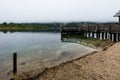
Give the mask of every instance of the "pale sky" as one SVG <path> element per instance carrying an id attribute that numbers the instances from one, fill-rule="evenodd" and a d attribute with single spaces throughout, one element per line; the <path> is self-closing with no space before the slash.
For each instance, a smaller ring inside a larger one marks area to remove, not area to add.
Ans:
<path id="1" fill-rule="evenodd" d="M 120 0 L 0 0 L 0 23 L 3 22 L 66 22 L 83 21 L 92 21 L 99 22 L 118 21 L 118 18 L 112 16 L 120 10 Z"/>

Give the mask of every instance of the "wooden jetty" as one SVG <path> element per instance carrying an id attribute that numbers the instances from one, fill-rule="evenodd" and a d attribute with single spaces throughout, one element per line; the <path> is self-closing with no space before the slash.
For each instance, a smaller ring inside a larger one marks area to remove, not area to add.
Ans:
<path id="1" fill-rule="evenodd" d="M 70 26 L 66 24 L 67 25 L 63 25 L 61 28 L 61 37 L 63 37 L 63 35 L 69 35 L 69 34 L 81 36 L 85 37 L 98 38 L 102 40 L 106 40 L 107 38 L 107 40 L 116 41 L 120 41 L 120 25 L 118 24 L 98 24 L 84 25 L 74 26 Z"/>

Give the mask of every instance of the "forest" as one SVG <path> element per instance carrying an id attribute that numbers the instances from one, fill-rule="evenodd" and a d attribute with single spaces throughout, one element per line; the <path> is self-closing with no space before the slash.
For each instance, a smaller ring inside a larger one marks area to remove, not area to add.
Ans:
<path id="1" fill-rule="evenodd" d="M 11 23 L 4 22 L 0 24 L 0 31 L 5 32 L 9 31 L 12 32 L 17 32 L 17 31 L 21 32 L 19 31 L 24 32 L 36 32 L 43 31 L 56 32 L 60 32 L 61 26 L 65 24 L 66 25 L 74 27 L 76 26 L 85 25 L 90 25 L 105 24 L 113 24 L 114 22 L 109 23 L 105 23 L 91 22 L 76 22 L 62 23 L 17 23 L 9 22 Z"/>

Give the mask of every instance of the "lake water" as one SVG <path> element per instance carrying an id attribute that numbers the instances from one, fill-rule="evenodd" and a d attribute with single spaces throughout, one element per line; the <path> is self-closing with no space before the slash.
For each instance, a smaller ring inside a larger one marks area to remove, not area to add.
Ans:
<path id="1" fill-rule="evenodd" d="M 69 43 L 61 42 L 61 38 L 60 33 L 44 32 L 22 32 L 6 33 L 0 32 L 0 72 L 0 77 L 5 77 L 5 75 L 1 75 L 1 71 L 3 74 L 3 72 L 8 75 L 11 74 L 12 66 L 12 57 L 14 52 L 17 52 L 18 56 L 18 70 L 19 72 L 26 71 L 33 68 L 34 66 L 34 68 L 42 66 L 42 67 L 44 66 L 45 67 L 55 65 L 58 63 L 64 62 L 64 61 L 72 59 L 80 56 L 81 55 L 94 51 L 94 49 L 86 47 L 76 43 Z M 29 66 L 29 69 L 28 68 Z"/>

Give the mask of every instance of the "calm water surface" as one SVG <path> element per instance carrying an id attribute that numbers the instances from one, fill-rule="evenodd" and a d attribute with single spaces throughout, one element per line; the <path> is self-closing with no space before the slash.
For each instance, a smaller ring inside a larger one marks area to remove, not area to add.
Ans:
<path id="1" fill-rule="evenodd" d="M 47 63 L 51 64 L 55 64 L 58 62 L 56 61 L 61 61 L 65 59 L 70 59 L 74 57 L 78 57 L 79 55 L 83 53 L 87 53 L 91 51 L 93 51 L 94 50 L 87 47 L 83 46 L 79 44 L 73 43 L 69 43 L 61 42 L 61 38 L 60 33 L 38 32 L 19 32 L 9 33 L 9 32 L 5 34 L 5 33 L 0 32 L 0 72 L 5 71 L 5 74 L 9 75 L 9 74 L 12 69 L 12 56 L 14 52 L 17 52 L 18 54 L 18 66 L 20 71 L 23 70 L 23 71 L 27 69 L 22 69 L 26 67 L 31 67 L 33 64 L 32 68 L 38 66 L 39 68 L 41 64 L 45 64 L 46 62 L 46 65 L 43 66 L 46 66 L 47 64 Z M 0 74 L 0 76 L 5 77 L 5 76 Z M 36 65 L 33 65 L 34 63 Z"/>
<path id="2" fill-rule="evenodd" d="M 35 57 L 36 56 L 40 54 L 49 54 L 50 52 L 54 52 L 60 48 L 62 44 L 60 40 L 60 33 L 56 33 L 40 32 L 21 32 L 9 33 L 3 34 L 5 33 L 0 32 L 0 64 L 4 63 L 3 62 L 12 58 L 12 53 L 17 52 L 19 57 L 28 56 L 33 56 L 33 53 Z"/>

